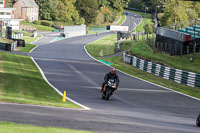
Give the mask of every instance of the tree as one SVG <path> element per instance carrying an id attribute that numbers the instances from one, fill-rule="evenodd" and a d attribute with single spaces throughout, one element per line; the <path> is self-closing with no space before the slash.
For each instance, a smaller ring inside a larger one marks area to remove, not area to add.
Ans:
<path id="1" fill-rule="evenodd" d="M 188 17 L 186 9 L 187 9 L 187 4 L 186 6 L 183 2 L 182 4 L 179 0 L 168 0 L 165 7 L 164 11 L 164 15 L 161 19 L 161 25 L 164 26 L 177 23 L 180 22 L 184 22 L 182 21 L 188 20 Z"/>
<path id="2" fill-rule="evenodd" d="M 98 0 L 98 4 L 99 8 L 104 7 L 108 5 L 108 1 L 106 0 Z"/>
<path id="3" fill-rule="evenodd" d="M 154 33 L 153 32 L 153 25 L 151 24 L 147 24 L 144 26 L 145 32 L 145 33 L 150 34 Z"/>
<path id="4" fill-rule="evenodd" d="M 49 20 L 53 20 L 56 15 L 55 15 L 57 11 L 54 10 L 57 9 L 57 0 L 36 0 L 34 1 L 38 4 L 39 8 L 39 17 L 40 19 Z"/>
<path id="5" fill-rule="evenodd" d="M 196 2 L 198 1 L 191 3 L 193 4 L 193 8 L 198 15 L 199 18 L 200 16 L 200 7 L 199 9 L 200 5 L 200 2 Z"/>
<path id="6" fill-rule="evenodd" d="M 156 12 L 155 11 L 157 6 L 158 6 L 160 7 L 156 10 L 163 11 L 164 6 L 167 0 L 130 0 L 129 6 L 130 8 L 134 8 L 138 9 L 143 10 L 146 8 L 144 7 L 149 7 L 150 11 Z"/>
<path id="7" fill-rule="evenodd" d="M 96 21 L 97 14 L 98 8 L 98 4 L 96 0 L 79 0 L 76 2 L 76 6 L 80 15 L 80 16 L 84 18 L 87 25 L 90 24 L 95 23 Z"/>

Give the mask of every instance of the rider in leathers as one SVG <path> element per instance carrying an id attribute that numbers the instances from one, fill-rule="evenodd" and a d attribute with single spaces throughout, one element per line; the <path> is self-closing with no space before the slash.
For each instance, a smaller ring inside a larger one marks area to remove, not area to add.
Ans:
<path id="1" fill-rule="evenodd" d="M 117 87 L 119 84 L 119 78 L 117 74 L 116 73 L 116 69 L 115 68 L 111 68 L 109 73 L 106 74 L 104 78 L 104 81 L 102 85 L 102 89 L 101 92 L 104 91 L 105 93 L 106 89 L 106 86 L 109 80 L 111 79 L 115 80 Z"/>

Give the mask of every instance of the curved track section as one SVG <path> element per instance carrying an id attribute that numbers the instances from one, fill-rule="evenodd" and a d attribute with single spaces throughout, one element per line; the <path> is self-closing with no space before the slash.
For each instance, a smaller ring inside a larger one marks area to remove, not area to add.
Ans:
<path id="1" fill-rule="evenodd" d="M 12 121 L 22 123 L 26 123 L 44 126 L 54 126 L 65 127 L 75 129 L 82 129 L 105 133 L 118 133 L 116 132 L 142 133 L 198 133 L 200 128 L 195 127 L 195 119 L 200 109 L 200 102 L 198 101 L 155 85 L 148 83 L 122 73 L 118 72 L 120 79 L 120 85 L 118 91 L 113 95 L 109 101 L 101 100 L 100 87 L 103 81 L 104 74 L 109 71 L 109 67 L 94 60 L 87 55 L 84 49 L 85 45 L 91 42 L 111 34 L 113 33 L 101 33 L 103 34 L 94 35 L 90 35 L 71 38 L 45 45 L 40 46 L 34 50 L 31 54 L 43 71 L 49 82 L 61 91 L 67 90 L 68 97 L 90 108 L 90 111 L 85 111 L 65 109 L 60 109 L 44 107 L 18 105 L 6 104 L 0 104 L 0 121 Z M 131 18 L 134 14 L 129 13 L 127 20 L 123 25 L 130 25 L 130 20 L 138 21 Z"/>

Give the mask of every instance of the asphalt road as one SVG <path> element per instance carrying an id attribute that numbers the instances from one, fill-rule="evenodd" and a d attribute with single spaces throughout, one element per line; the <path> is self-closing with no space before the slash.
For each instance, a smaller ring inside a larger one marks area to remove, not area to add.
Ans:
<path id="1" fill-rule="evenodd" d="M 41 45 L 32 52 L 31 55 L 42 69 L 48 80 L 52 84 L 62 92 L 67 89 L 67 96 L 72 99 L 92 109 L 88 111 L 57 108 L 53 108 L 34 106 L 8 104 L 0 103 L 0 121 L 10 121 L 20 123 L 31 124 L 43 126 L 52 126 L 86 130 L 105 133 L 119 133 L 117 132 L 126 133 L 199 133 L 199 129 L 195 125 L 195 119 L 200 110 L 200 101 L 188 97 L 163 88 L 126 75 L 122 73 L 118 72 L 120 80 L 120 85 L 118 91 L 113 95 L 109 101 L 102 100 L 101 98 L 100 89 L 105 73 L 109 71 L 109 67 L 102 64 L 94 60 L 87 55 L 84 49 L 85 45 L 100 38 L 101 38 L 113 33 L 101 33 L 103 34 L 94 35 L 90 35 L 71 38 L 45 45 Z M 129 14 L 124 25 L 131 25 L 130 21 L 139 22 L 133 18 L 133 14 Z"/>

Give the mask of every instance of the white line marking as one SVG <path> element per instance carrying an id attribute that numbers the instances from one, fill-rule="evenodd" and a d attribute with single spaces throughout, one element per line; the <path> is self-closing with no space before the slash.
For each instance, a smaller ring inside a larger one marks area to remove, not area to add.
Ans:
<path id="1" fill-rule="evenodd" d="M 167 90 L 154 90 L 150 89 L 152 90 L 148 89 L 141 89 L 127 88 L 120 88 L 122 87 L 118 88 L 117 92 L 118 91 L 135 91 L 148 92 L 160 92 L 169 93 L 173 93 L 171 91 Z M 86 86 L 82 86 L 80 87 L 89 88 L 96 89 L 100 90 L 101 88 L 102 87 L 98 87 Z"/>
<path id="2" fill-rule="evenodd" d="M 145 89 L 141 89 L 127 88 L 119 88 L 119 91 L 135 91 L 148 92 L 167 92 L 168 93 L 172 91 L 162 90 L 153 90 Z"/>
<path id="3" fill-rule="evenodd" d="M 34 42 L 38 41 L 38 40 L 43 38 L 44 37 L 41 33 L 41 37 L 30 43 L 30 44 L 34 44 Z"/>
<path id="4" fill-rule="evenodd" d="M 31 58 L 32 60 L 40 71 L 41 74 L 44 79 L 56 92 L 62 96 L 63 96 L 63 93 L 61 92 L 48 81 L 44 73 L 37 63 L 36 62 L 32 56 Z M 90 110 L 90 108 L 83 105 L 73 100 L 68 97 L 66 97 L 66 99 L 72 102 L 73 103 L 74 103 L 83 108 L 86 110 Z"/>
<path id="5" fill-rule="evenodd" d="M 36 47 L 35 47 L 30 51 L 28 52 L 31 53 L 40 45 L 36 45 Z"/>
<path id="6" fill-rule="evenodd" d="M 63 96 L 63 93 L 61 92 L 49 82 L 44 74 L 44 73 L 37 63 L 36 62 L 32 56 L 31 58 L 32 60 L 40 71 L 41 74 L 44 79 L 56 92 L 62 96 Z M 90 110 L 90 108 L 83 105 L 73 100 L 68 97 L 66 97 L 66 99 L 79 106 L 83 108 L 85 109 L 83 110 Z M 32 49 L 29 53 L 33 53 L 31 52 L 34 51 L 39 45 L 36 46 L 36 47 Z M 40 38 L 39 39 L 43 38 L 43 36 Z M 32 41 L 31 43 L 33 43 Z"/>

